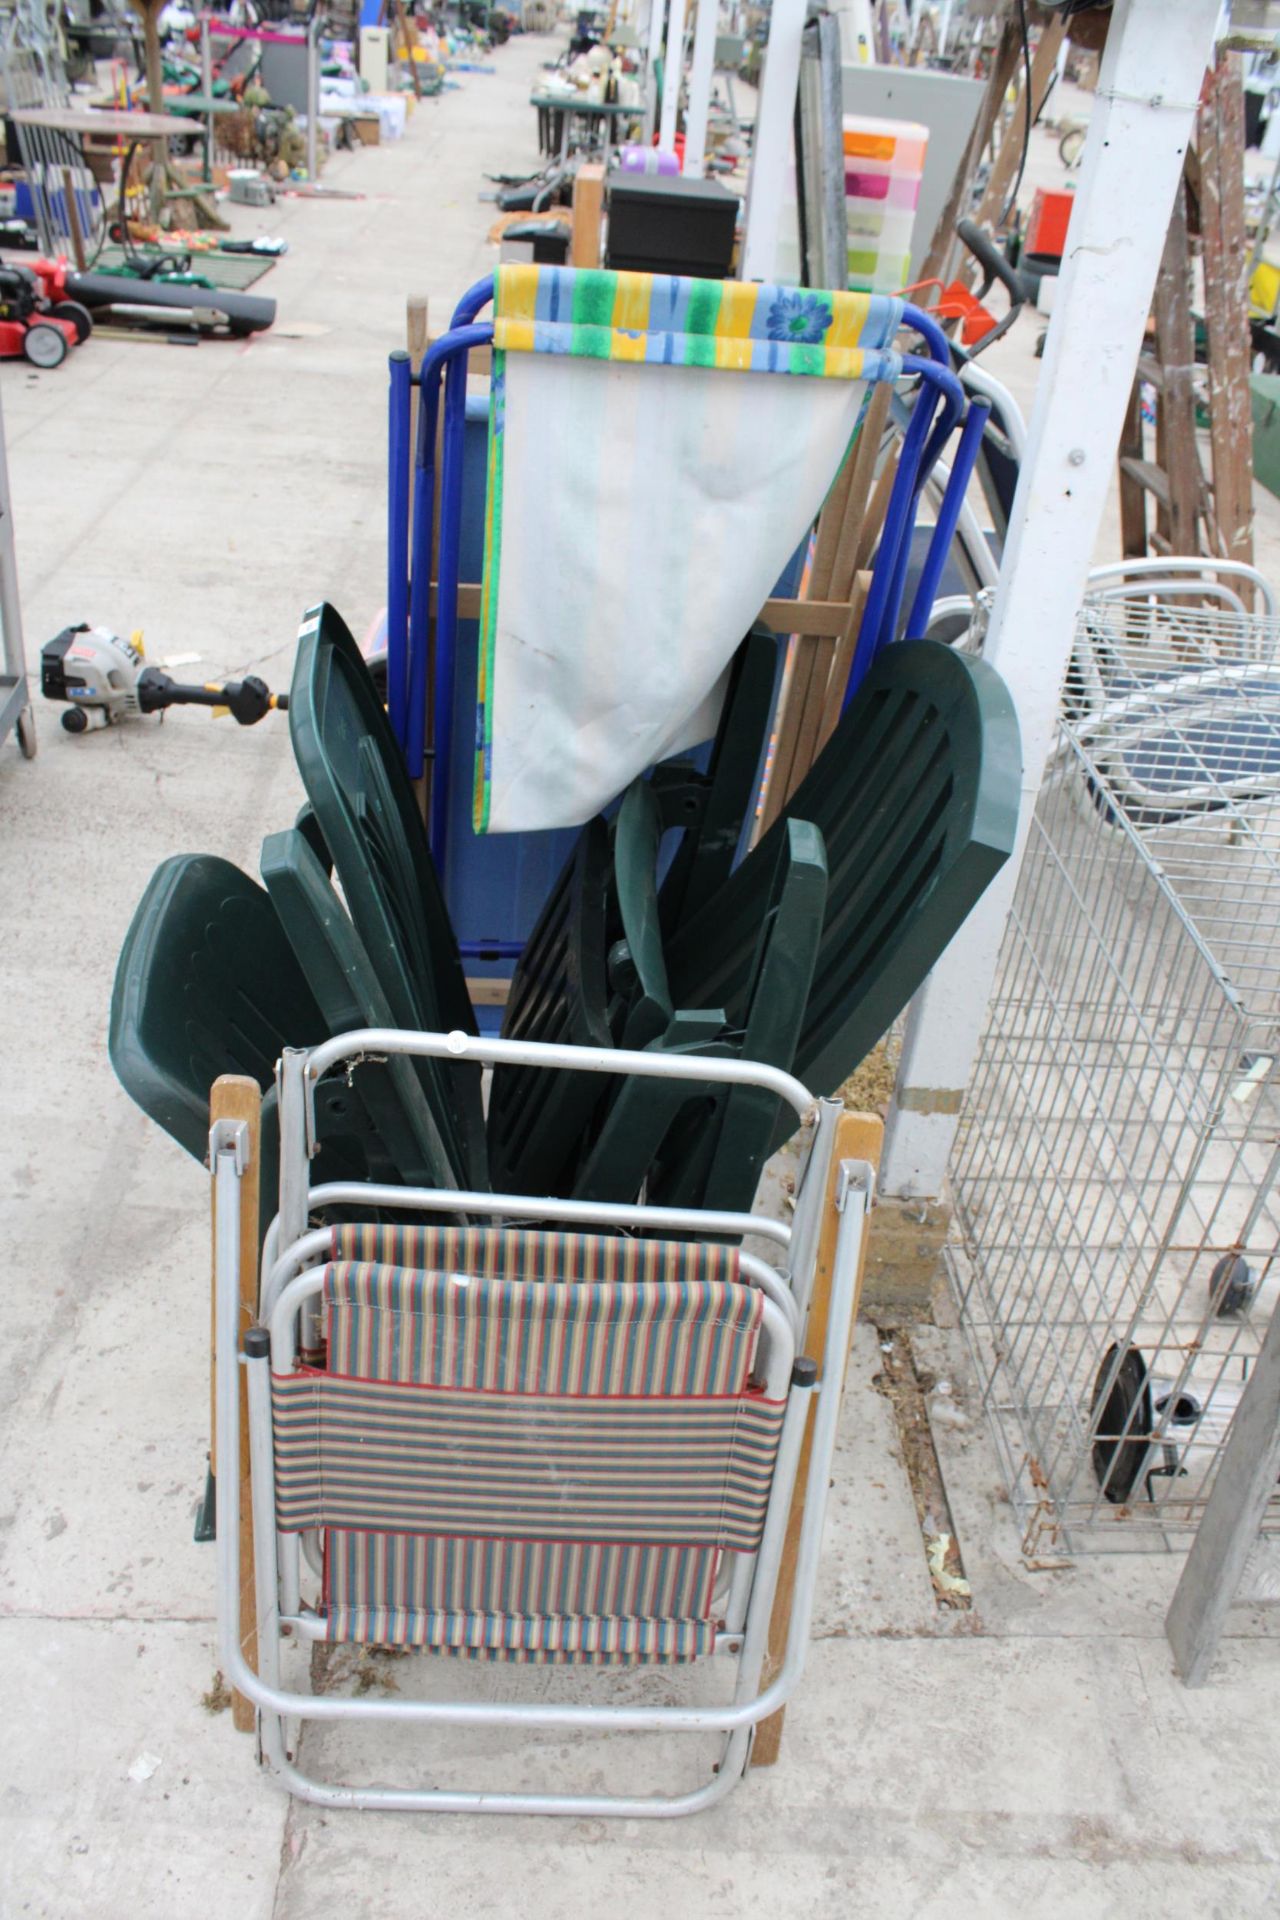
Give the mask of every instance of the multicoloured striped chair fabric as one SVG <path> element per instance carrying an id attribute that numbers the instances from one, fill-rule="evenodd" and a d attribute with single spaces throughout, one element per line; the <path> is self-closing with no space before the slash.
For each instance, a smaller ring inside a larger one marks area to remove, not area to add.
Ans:
<path id="1" fill-rule="evenodd" d="M 325 1529 L 325 1602 L 331 1637 L 428 1646 L 473 1657 L 550 1661 L 664 1661 L 693 1658 L 715 1643 L 709 1609 L 721 1552 L 758 1546 L 784 1407 L 749 1387 L 762 1315 L 762 1295 L 736 1280 L 736 1254 L 719 1246 L 475 1229 L 338 1227 L 334 1250 L 379 1247 L 432 1262 L 417 1270 L 360 1260 L 331 1263 L 324 1282 L 329 1368 L 273 1380 L 278 1522 L 283 1530 Z"/>
<path id="2" fill-rule="evenodd" d="M 560 1280 L 640 1283 L 671 1279 L 687 1281 L 737 1281 L 738 1273 L 737 1249 L 714 1243 L 687 1243 L 557 1231 L 445 1226 L 426 1224 L 346 1224 L 332 1228 L 331 1257 L 334 1261 L 380 1262 L 399 1267 L 533 1281 Z"/>

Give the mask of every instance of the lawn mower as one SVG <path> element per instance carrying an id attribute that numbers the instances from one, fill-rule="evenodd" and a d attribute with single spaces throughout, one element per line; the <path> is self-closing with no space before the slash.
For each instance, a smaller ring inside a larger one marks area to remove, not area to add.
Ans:
<path id="1" fill-rule="evenodd" d="M 288 696 L 272 693 L 260 678 L 250 675 L 238 681 L 184 686 L 159 668 L 146 666 L 140 633 L 127 642 L 107 629 L 80 625 L 66 628 L 43 647 L 41 657 L 41 692 L 48 699 L 69 703 L 61 718 L 62 727 L 74 735 L 96 726 L 108 726 L 129 717 L 159 713 L 172 706 L 203 706 L 226 711 L 242 726 L 253 725 L 270 711 L 287 709 Z"/>
<path id="2" fill-rule="evenodd" d="M 80 302 L 65 297 L 65 275 L 59 271 L 62 264 L 42 261 L 34 267 L 0 263 L 0 358 L 25 357 L 34 365 L 47 371 L 60 365 L 72 347 L 83 342 L 92 331 L 92 316 Z"/>

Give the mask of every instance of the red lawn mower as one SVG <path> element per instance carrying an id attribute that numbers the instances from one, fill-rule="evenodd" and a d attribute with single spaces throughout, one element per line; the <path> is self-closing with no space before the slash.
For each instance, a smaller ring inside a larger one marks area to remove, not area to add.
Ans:
<path id="1" fill-rule="evenodd" d="M 72 347 L 88 339 L 93 323 L 89 311 L 79 302 L 66 298 L 66 262 L 39 260 L 33 267 L 0 263 L 0 358 L 24 357 L 39 369 L 48 370 L 60 365 Z"/>

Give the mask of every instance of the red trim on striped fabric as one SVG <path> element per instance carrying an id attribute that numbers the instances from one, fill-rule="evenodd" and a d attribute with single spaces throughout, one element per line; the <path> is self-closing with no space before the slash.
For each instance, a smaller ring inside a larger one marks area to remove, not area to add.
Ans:
<path id="1" fill-rule="evenodd" d="M 317 1530 L 311 1522 L 296 1526 L 279 1525 L 280 1532 L 320 1531 L 326 1538 L 333 1531 L 363 1536 L 396 1537 L 473 1544 L 492 1540 L 524 1546 L 562 1547 L 608 1545 L 619 1547 L 676 1551 L 754 1552 L 759 1550 L 717 1546 L 706 1539 L 653 1539 L 629 1536 L 624 1540 L 603 1542 L 577 1535 L 546 1536 L 509 1533 L 466 1535 L 451 1534 L 396 1525 L 360 1526 L 345 1520 L 340 1523 L 322 1524 Z"/>
<path id="2" fill-rule="evenodd" d="M 541 1392 L 531 1388 L 510 1389 L 441 1385 L 385 1380 L 377 1377 L 343 1374 L 299 1365 L 290 1373 L 272 1372 L 272 1380 L 286 1385 L 295 1380 L 340 1381 L 394 1391 L 562 1401 L 596 1405 L 616 1402 L 648 1404 L 689 1403 L 693 1404 L 747 1401 L 754 1406 L 785 1407 L 787 1398 L 769 1399 L 761 1388 L 748 1385 L 737 1391 L 723 1394 L 577 1394 L 550 1390 Z"/>

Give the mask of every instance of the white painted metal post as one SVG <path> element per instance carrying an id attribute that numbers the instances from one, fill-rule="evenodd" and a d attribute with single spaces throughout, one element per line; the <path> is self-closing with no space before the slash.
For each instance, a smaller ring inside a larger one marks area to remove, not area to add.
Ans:
<path id="1" fill-rule="evenodd" d="M 1003 675 L 1017 704 L 1024 758 L 1020 835 L 1014 854 L 943 956 L 912 1006 L 898 1083 L 888 1120 L 880 1187 L 889 1194 L 934 1198 L 940 1193 L 991 987 L 999 948 L 1046 759 L 1054 741 L 1061 685 L 1107 493 L 1172 207 L 1219 11 L 1219 0 L 1117 0 L 1104 54 L 1068 240 L 984 655 Z"/>
<path id="2" fill-rule="evenodd" d="M 306 162 L 308 183 L 315 184 L 318 172 L 319 132 L 320 67 L 318 42 L 321 17 L 318 12 L 308 24 L 306 40 L 306 83 L 307 105 L 306 128 Z"/>
<path id="3" fill-rule="evenodd" d="M 686 10 L 685 0 L 670 0 L 666 45 L 659 145 L 662 151 L 673 151 L 677 128 L 679 99 L 683 75 L 683 56 Z"/>
<path id="4" fill-rule="evenodd" d="M 662 51 L 666 20 L 666 0 L 651 0 L 647 29 L 647 57 L 644 84 L 645 110 L 645 145 L 652 140 L 657 120 L 656 66 Z"/>
<path id="5" fill-rule="evenodd" d="M 697 0 L 696 22 L 685 130 L 686 139 L 683 171 L 687 177 L 699 178 L 703 177 L 707 129 L 713 78 L 715 46 L 719 13 L 719 0 Z"/>
<path id="6" fill-rule="evenodd" d="M 744 281 L 769 281 L 775 278 L 780 223 L 791 156 L 803 28 L 808 0 L 774 0 L 755 124 L 741 271 Z"/>

